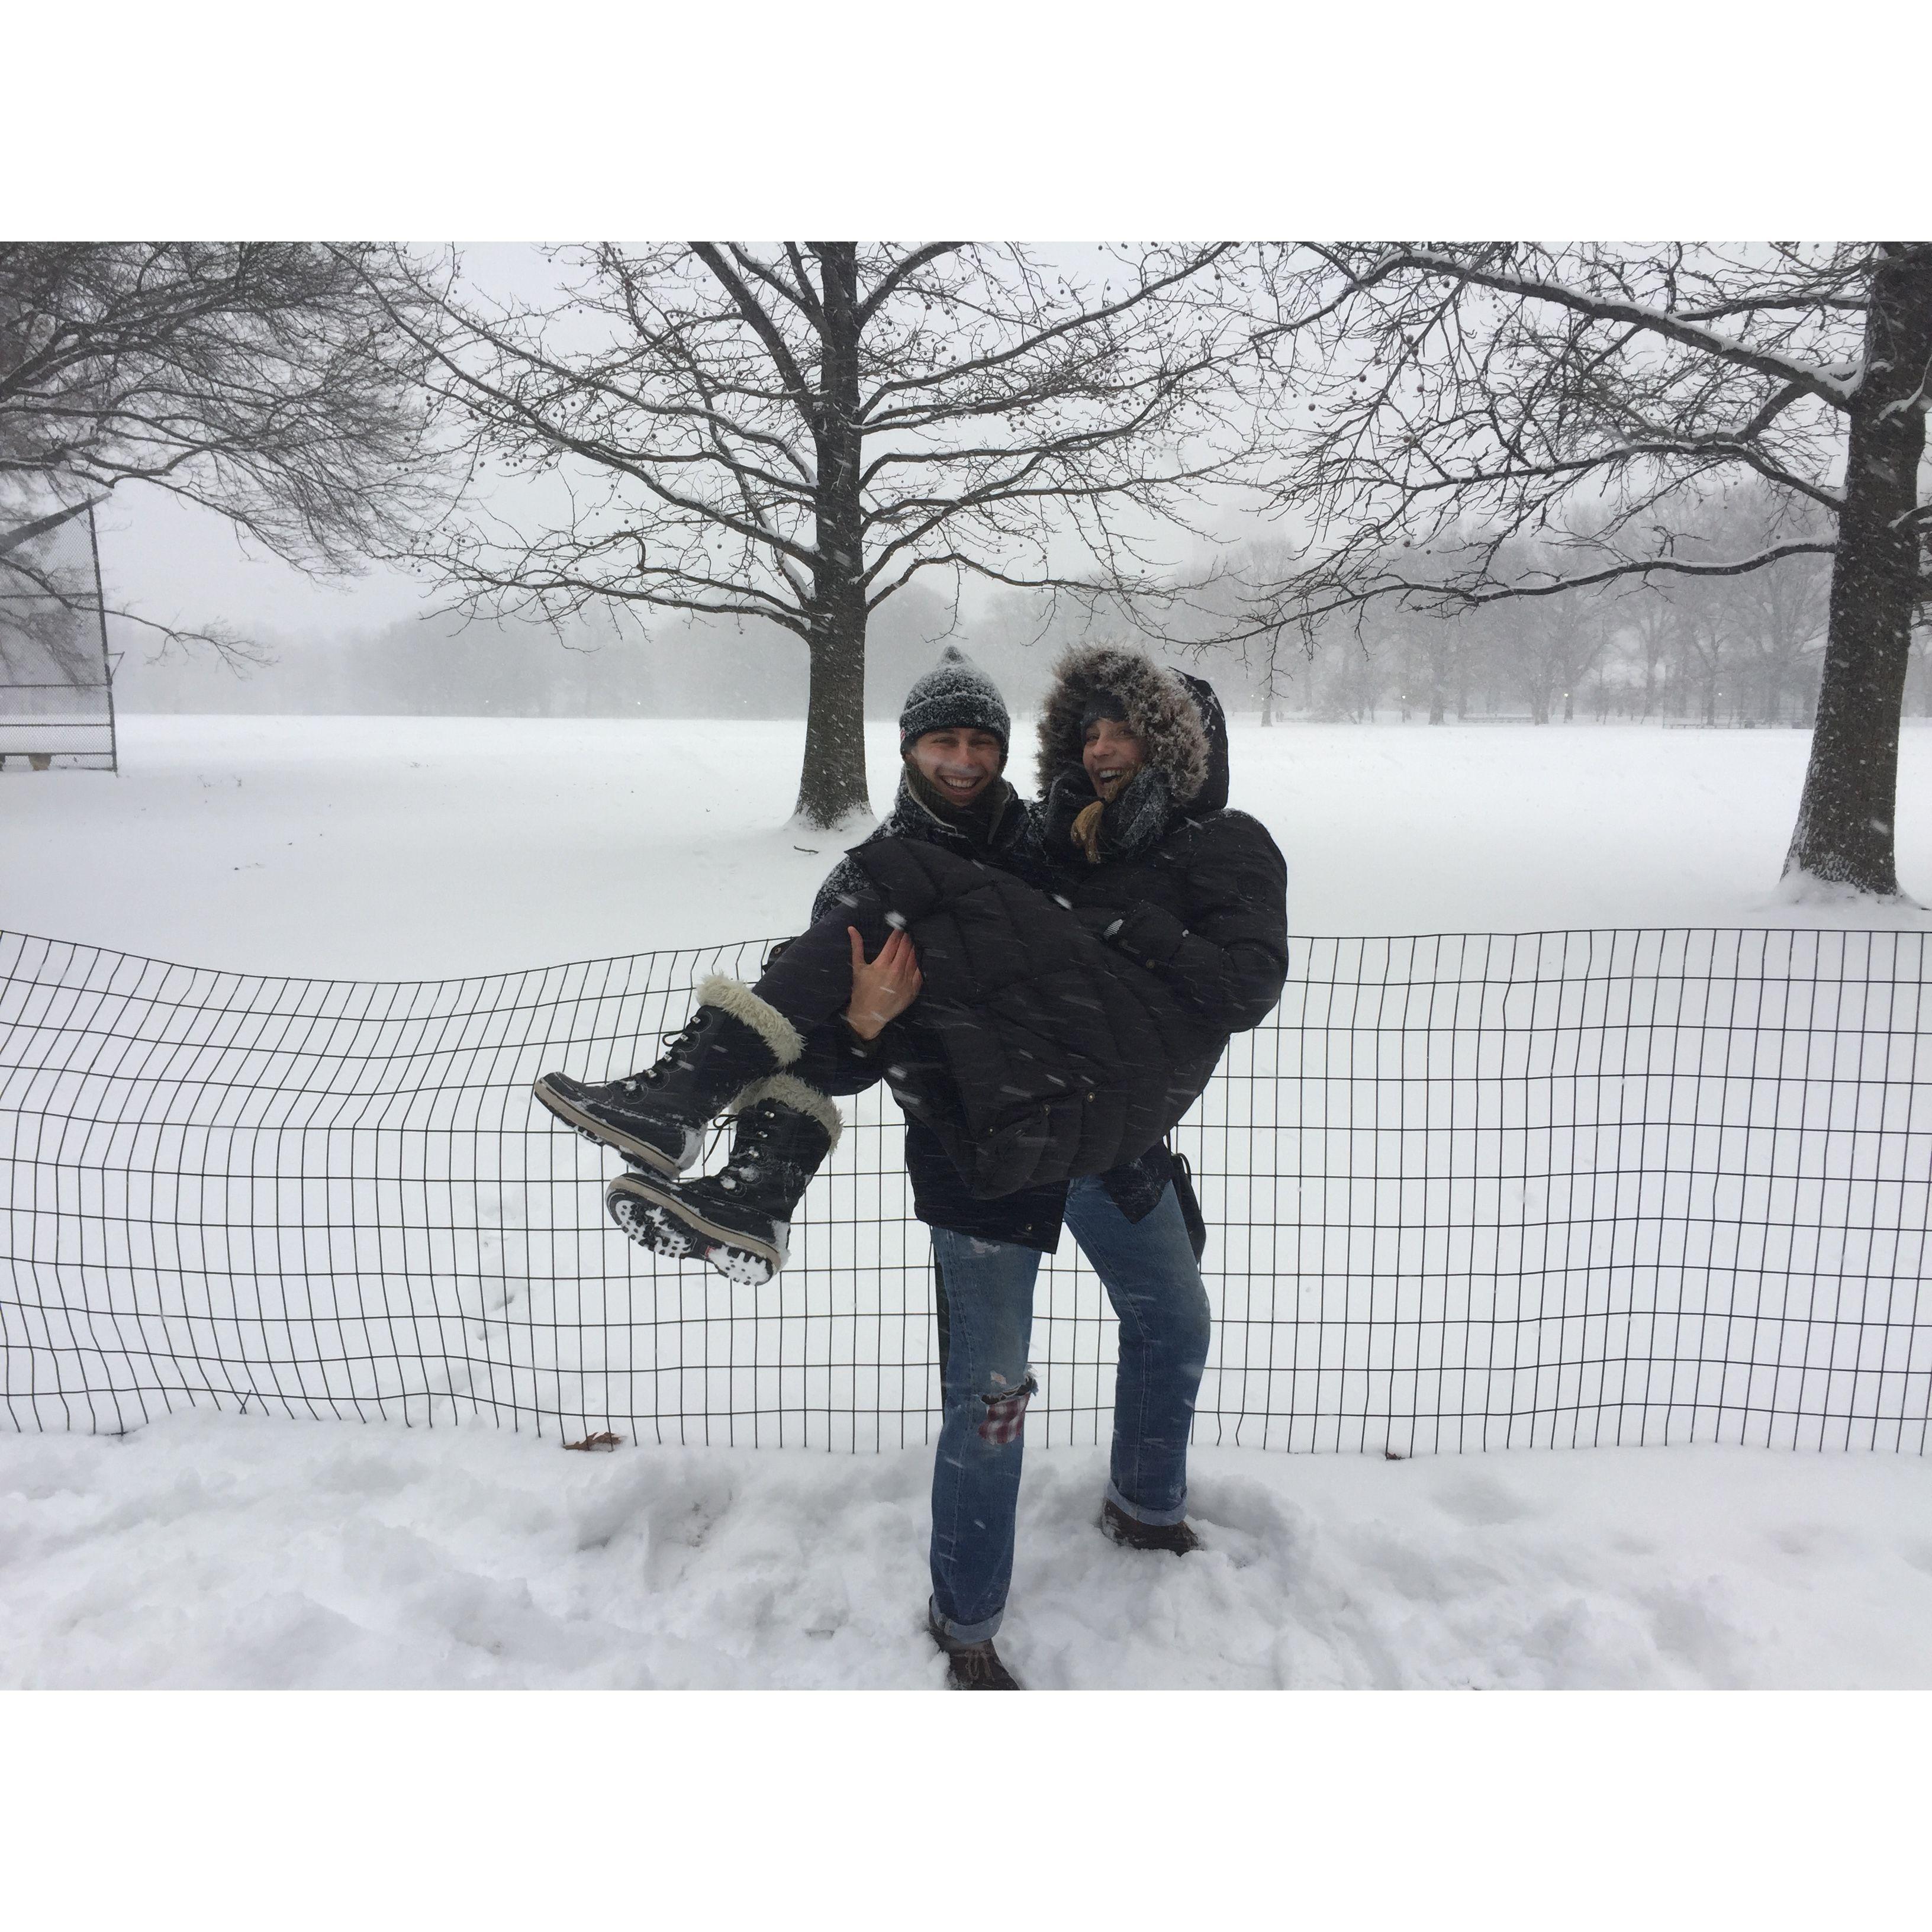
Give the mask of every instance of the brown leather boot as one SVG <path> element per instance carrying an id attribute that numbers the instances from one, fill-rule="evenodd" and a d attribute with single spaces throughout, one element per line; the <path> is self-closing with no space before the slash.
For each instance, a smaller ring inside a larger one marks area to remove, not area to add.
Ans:
<path id="1" fill-rule="evenodd" d="M 1105 1502 L 1100 1527 L 1109 1540 L 1124 1547 L 1142 1550 L 1164 1551 L 1181 1556 L 1201 1548 L 1200 1539 L 1185 1521 L 1168 1525 L 1150 1525 L 1130 1516 L 1109 1498 Z"/>
<path id="2" fill-rule="evenodd" d="M 1023 1688 L 1002 1664 L 990 1639 L 963 1644 L 945 1634 L 928 1615 L 928 1634 L 948 1660 L 947 1688 L 955 1690 L 1017 1690 Z"/>

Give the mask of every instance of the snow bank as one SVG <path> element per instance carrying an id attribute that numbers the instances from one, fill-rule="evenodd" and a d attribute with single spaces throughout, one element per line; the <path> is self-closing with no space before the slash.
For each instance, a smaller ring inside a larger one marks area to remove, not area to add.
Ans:
<path id="1" fill-rule="evenodd" d="M 641 1448 L 583 1455 L 487 1426 L 431 1431 L 196 1415 L 162 1420 L 130 1437 L 19 1436 L 0 1450 L 0 1683 L 86 1688 L 937 1688 L 941 1667 L 922 1636 L 929 1454 Z M 1012 1605 L 1001 1646 L 1025 1682 L 1040 1688 L 1932 1687 L 1924 1632 L 1932 1617 L 1932 1470 L 1922 1459 L 1703 1448 L 1506 1453 L 1402 1461 L 1197 1450 L 1192 1508 L 1207 1547 L 1186 1560 L 1120 1551 L 1094 1528 L 1105 1471 L 1100 1452 L 1060 1448 L 1029 1459 Z"/>

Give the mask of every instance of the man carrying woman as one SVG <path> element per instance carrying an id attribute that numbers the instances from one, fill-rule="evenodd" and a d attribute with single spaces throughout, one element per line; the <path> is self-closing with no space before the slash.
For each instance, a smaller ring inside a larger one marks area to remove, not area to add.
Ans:
<path id="1" fill-rule="evenodd" d="M 1226 724 L 1211 689 L 1129 651 L 1102 645 L 1064 658 L 1040 722 L 1041 805 L 1024 810 L 1004 779 L 1009 721 L 997 690 L 955 652 L 910 692 L 901 728 L 906 773 L 891 817 L 827 879 L 810 930 L 779 956 L 754 989 L 706 982 L 697 1019 L 656 1070 L 598 1090 L 546 1075 L 538 1097 L 635 1164 L 610 1190 L 611 1212 L 659 1253 L 704 1256 L 746 1279 L 761 1255 L 782 1266 L 783 1241 L 757 1238 L 784 1224 L 837 1131 L 830 1096 L 885 1077 L 908 1117 L 906 1156 L 917 1216 L 932 1227 L 940 1286 L 942 1426 L 935 1465 L 928 1628 L 958 1688 L 1018 1688 L 993 1648 L 1009 1592 L 1026 1405 L 1036 1386 L 1028 1358 L 1035 1275 L 1066 1226 L 1096 1268 L 1120 1321 L 1114 1442 L 1101 1528 L 1125 1546 L 1182 1554 L 1198 1546 L 1185 1520 L 1186 1442 L 1212 1324 L 1165 1136 L 1204 1088 L 1232 1031 L 1256 1025 L 1276 1001 L 1286 969 L 1284 866 L 1258 822 L 1228 810 Z M 697 1149 L 695 1109 L 740 1108 L 733 1158 L 716 1178 L 677 1180 Z"/>

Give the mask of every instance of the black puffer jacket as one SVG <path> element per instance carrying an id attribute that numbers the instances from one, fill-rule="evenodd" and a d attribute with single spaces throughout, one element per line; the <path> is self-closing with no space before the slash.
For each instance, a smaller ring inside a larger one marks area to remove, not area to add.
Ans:
<path id="1" fill-rule="evenodd" d="M 987 1199 L 1111 1171 L 1147 1152 L 1182 1116 L 1208 1082 L 1226 1040 L 1222 1031 L 1181 1002 L 1162 978 L 1120 957 L 1075 910 L 1044 896 L 1012 874 L 926 842 L 893 838 L 855 848 L 853 856 L 874 883 L 892 922 L 906 925 L 917 949 L 924 988 L 908 1019 L 888 1033 L 884 1072 L 904 1112 L 937 1136 L 972 1196 Z"/>
<path id="2" fill-rule="evenodd" d="M 1057 890 L 1091 920 L 1103 909 L 1120 916 L 1107 942 L 1160 980 L 1180 1006 L 1216 1033 L 1216 1060 L 1229 1034 L 1258 1025 L 1278 1000 L 1287 970 L 1285 861 L 1266 828 L 1249 814 L 1227 808 L 1228 764 L 1226 720 L 1218 700 L 1205 682 L 1157 666 L 1135 651 L 1100 645 L 1076 650 L 1063 659 L 1040 723 L 1040 772 L 1045 796 L 1034 812 L 1034 838 L 1060 880 Z M 1142 773 L 1102 811 L 1096 863 L 1072 831 L 1074 819 L 1096 796 L 1081 764 L 1083 711 L 1102 692 L 1119 698 L 1147 755 Z"/>

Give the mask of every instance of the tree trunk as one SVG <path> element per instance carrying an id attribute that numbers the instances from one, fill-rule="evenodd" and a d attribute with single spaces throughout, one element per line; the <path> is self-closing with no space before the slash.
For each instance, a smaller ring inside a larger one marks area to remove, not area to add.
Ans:
<path id="1" fill-rule="evenodd" d="M 811 671 L 805 750 L 796 814 L 806 825 L 826 830 L 870 809 L 866 770 L 863 724 L 867 607 L 864 582 L 859 407 L 859 317 L 855 244 L 830 242 L 815 248 L 823 283 L 820 383 L 814 428 L 818 472 L 815 496 L 816 552 L 810 635 Z"/>
<path id="2" fill-rule="evenodd" d="M 1918 394 L 1932 361 L 1932 244 L 1888 244 L 1872 280 L 1866 325 L 1864 373 L 1851 406 L 1844 486 L 1830 593 L 1828 632 L 1811 752 L 1785 872 L 1883 897 L 1898 897 L 1894 838 L 1900 722 L 1918 566 L 1916 475 L 1925 442 L 1925 417 Z"/>
<path id="3" fill-rule="evenodd" d="M 865 626 L 862 606 L 855 622 L 850 610 L 815 612 L 811 650 L 809 691 L 804 754 L 796 809 L 799 820 L 813 828 L 831 829 L 869 809 L 864 744 Z"/>

